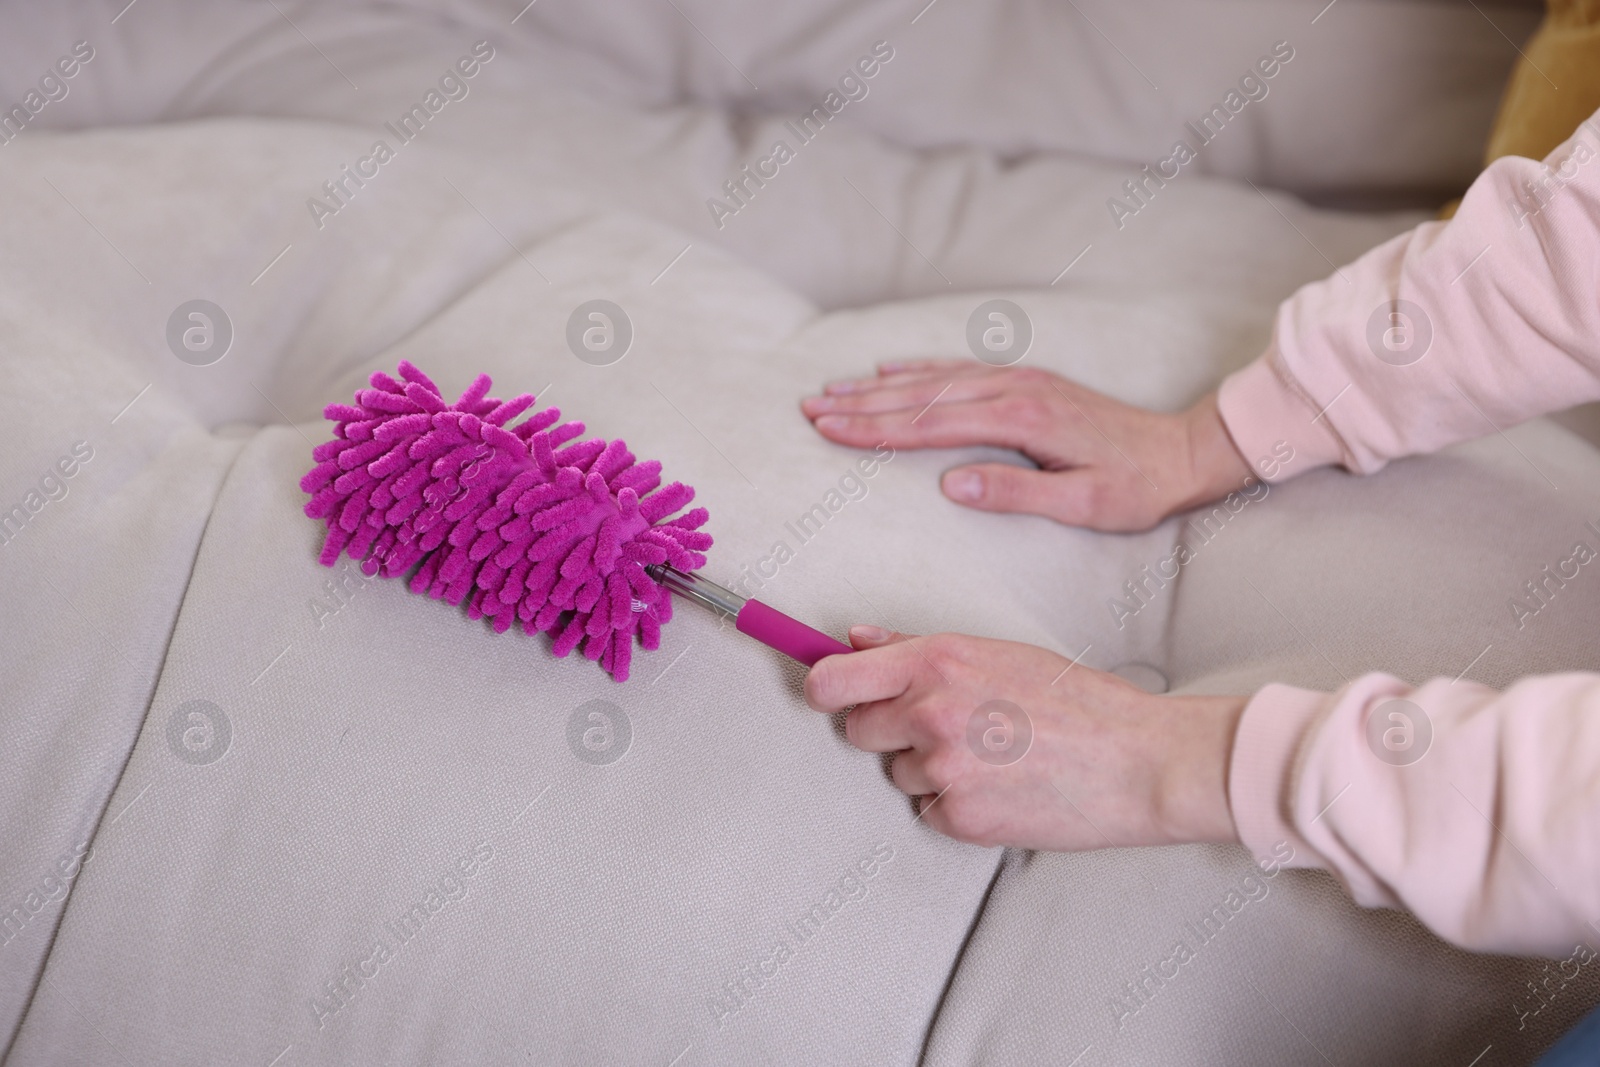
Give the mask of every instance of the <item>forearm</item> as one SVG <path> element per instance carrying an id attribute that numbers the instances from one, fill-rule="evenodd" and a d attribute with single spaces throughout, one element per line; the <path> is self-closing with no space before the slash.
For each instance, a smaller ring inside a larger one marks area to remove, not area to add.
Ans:
<path id="1" fill-rule="evenodd" d="M 1304 287 L 1280 307 L 1271 345 L 1263 358 L 1225 381 L 1218 396 L 1222 418 L 1242 453 L 1269 482 L 1334 462 L 1365 474 L 1400 456 L 1425 453 L 1600 396 L 1600 269 L 1600 118 L 1592 118 L 1542 164 L 1512 156 L 1493 163 L 1473 185 L 1451 223 L 1427 223 L 1380 246 L 1323 281 Z M 1259 461 L 1276 453 L 1294 456 L 1269 472 Z"/>
<path id="2" fill-rule="evenodd" d="M 1407 908 L 1441 937 L 1472 950 L 1559 954 L 1600 935 L 1600 842 L 1593 830 L 1600 807 L 1600 675 L 1568 674 L 1526 679 L 1501 694 L 1475 684 L 1437 679 L 1415 690 L 1387 675 L 1373 673 L 1330 695 L 1271 685 L 1252 698 L 1240 721 L 1231 756 L 1229 798 L 1241 840 L 1261 857 L 1285 841 L 1296 850 L 1292 865 L 1328 868 L 1360 904 Z"/>

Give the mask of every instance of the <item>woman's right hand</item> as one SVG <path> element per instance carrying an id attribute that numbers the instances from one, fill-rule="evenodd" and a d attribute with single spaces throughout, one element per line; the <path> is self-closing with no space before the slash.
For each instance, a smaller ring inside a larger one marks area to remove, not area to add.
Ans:
<path id="1" fill-rule="evenodd" d="M 1068 525 L 1120 532 L 1147 530 L 1167 517 L 1238 490 L 1252 472 L 1222 423 L 1213 392 L 1182 413 L 1162 414 L 1126 405 L 1052 373 L 1034 368 L 997 368 L 969 359 L 886 362 L 873 377 L 829 383 L 821 396 L 804 399 L 802 409 L 821 435 L 841 444 L 870 448 L 886 443 L 896 449 L 943 448 L 984 445 L 1015 449 L 1038 465 L 1038 471 L 1001 463 L 966 464 L 945 472 L 942 491 L 953 501 L 981 510 L 1038 514 Z"/>

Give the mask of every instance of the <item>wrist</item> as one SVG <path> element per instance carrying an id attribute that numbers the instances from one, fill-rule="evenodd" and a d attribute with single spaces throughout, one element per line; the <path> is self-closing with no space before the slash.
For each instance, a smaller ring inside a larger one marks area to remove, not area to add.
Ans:
<path id="1" fill-rule="evenodd" d="M 1221 498 L 1243 487 L 1254 472 L 1238 449 L 1221 416 L 1215 390 L 1180 415 L 1186 475 L 1167 513 L 1184 511 Z"/>
<path id="2" fill-rule="evenodd" d="M 1160 782 L 1157 814 L 1161 833 L 1172 843 L 1226 843 L 1240 840 L 1228 796 L 1228 769 L 1238 724 L 1249 698 L 1239 696 L 1170 697 L 1153 697 L 1166 705 L 1168 724 L 1163 733 L 1168 742 Z"/>

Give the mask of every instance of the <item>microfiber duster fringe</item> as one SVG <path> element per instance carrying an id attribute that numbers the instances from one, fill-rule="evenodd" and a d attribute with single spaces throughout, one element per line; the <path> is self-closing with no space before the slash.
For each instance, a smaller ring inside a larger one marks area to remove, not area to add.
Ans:
<path id="1" fill-rule="evenodd" d="M 619 681 L 627 680 L 635 633 L 647 651 L 659 647 L 660 627 L 672 617 L 671 597 L 643 568 L 661 562 L 688 572 L 703 566 L 711 535 L 699 530 L 709 516 L 703 507 L 667 519 L 693 500 L 694 490 L 676 481 L 662 487 L 659 461 L 639 463 L 623 442 L 594 439 L 568 444 L 585 432 L 582 422 L 560 422 L 559 408 L 547 408 L 510 427 L 536 400 L 528 393 L 503 401 L 488 395 L 492 379 L 481 374 L 453 405 L 447 405 L 435 384 L 412 363 L 401 361 L 397 379 L 377 371 L 351 404 L 329 404 L 324 416 L 335 423 L 333 439 L 314 449 L 315 466 L 299 483 L 311 497 L 304 512 L 328 523 L 320 563 L 330 567 L 346 552 L 368 576 L 399 577 L 415 569 L 409 589 L 457 605 L 466 600 L 471 618 L 489 617 L 498 633 L 519 620 L 527 633 L 552 632 L 554 654 L 564 657 L 578 646 Z"/>

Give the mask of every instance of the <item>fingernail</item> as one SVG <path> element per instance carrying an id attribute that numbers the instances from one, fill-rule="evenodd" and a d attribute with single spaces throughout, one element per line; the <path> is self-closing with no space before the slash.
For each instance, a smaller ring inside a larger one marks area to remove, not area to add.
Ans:
<path id="1" fill-rule="evenodd" d="M 829 396 L 807 397 L 803 402 L 803 407 L 812 411 L 828 411 L 834 407 L 835 401 Z"/>
<path id="2" fill-rule="evenodd" d="M 847 421 L 846 417 L 839 415 L 824 415 L 815 420 L 814 425 L 821 430 L 839 430 L 843 429 Z"/>
<path id="3" fill-rule="evenodd" d="M 824 393 L 830 395 L 844 394 L 857 391 L 860 387 L 859 383 L 847 380 L 827 383 L 824 388 Z"/>
<path id="4" fill-rule="evenodd" d="M 849 635 L 853 638 L 863 641 L 877 643 L 885 641 L 891 636 L 890 632 L 878 626 L 864 624 L 852 626 L 849 631 Z"/>
<path id="5" fill-rule="evenodd" d="M 897 373 L 904 369 L 907 364 L 897 361 L 891 361 L 878 364 L 879 373 L 886 374 Z"/>
<path id="6" fill-rule="evenodd" d="M 976 502 L 983 496 L 983 476 L 977 472 L 969 470 L 957 470 L 947 474 L 944 480 L 944 490 L 947 496 L 958 501 L 971 503 Z"/>

